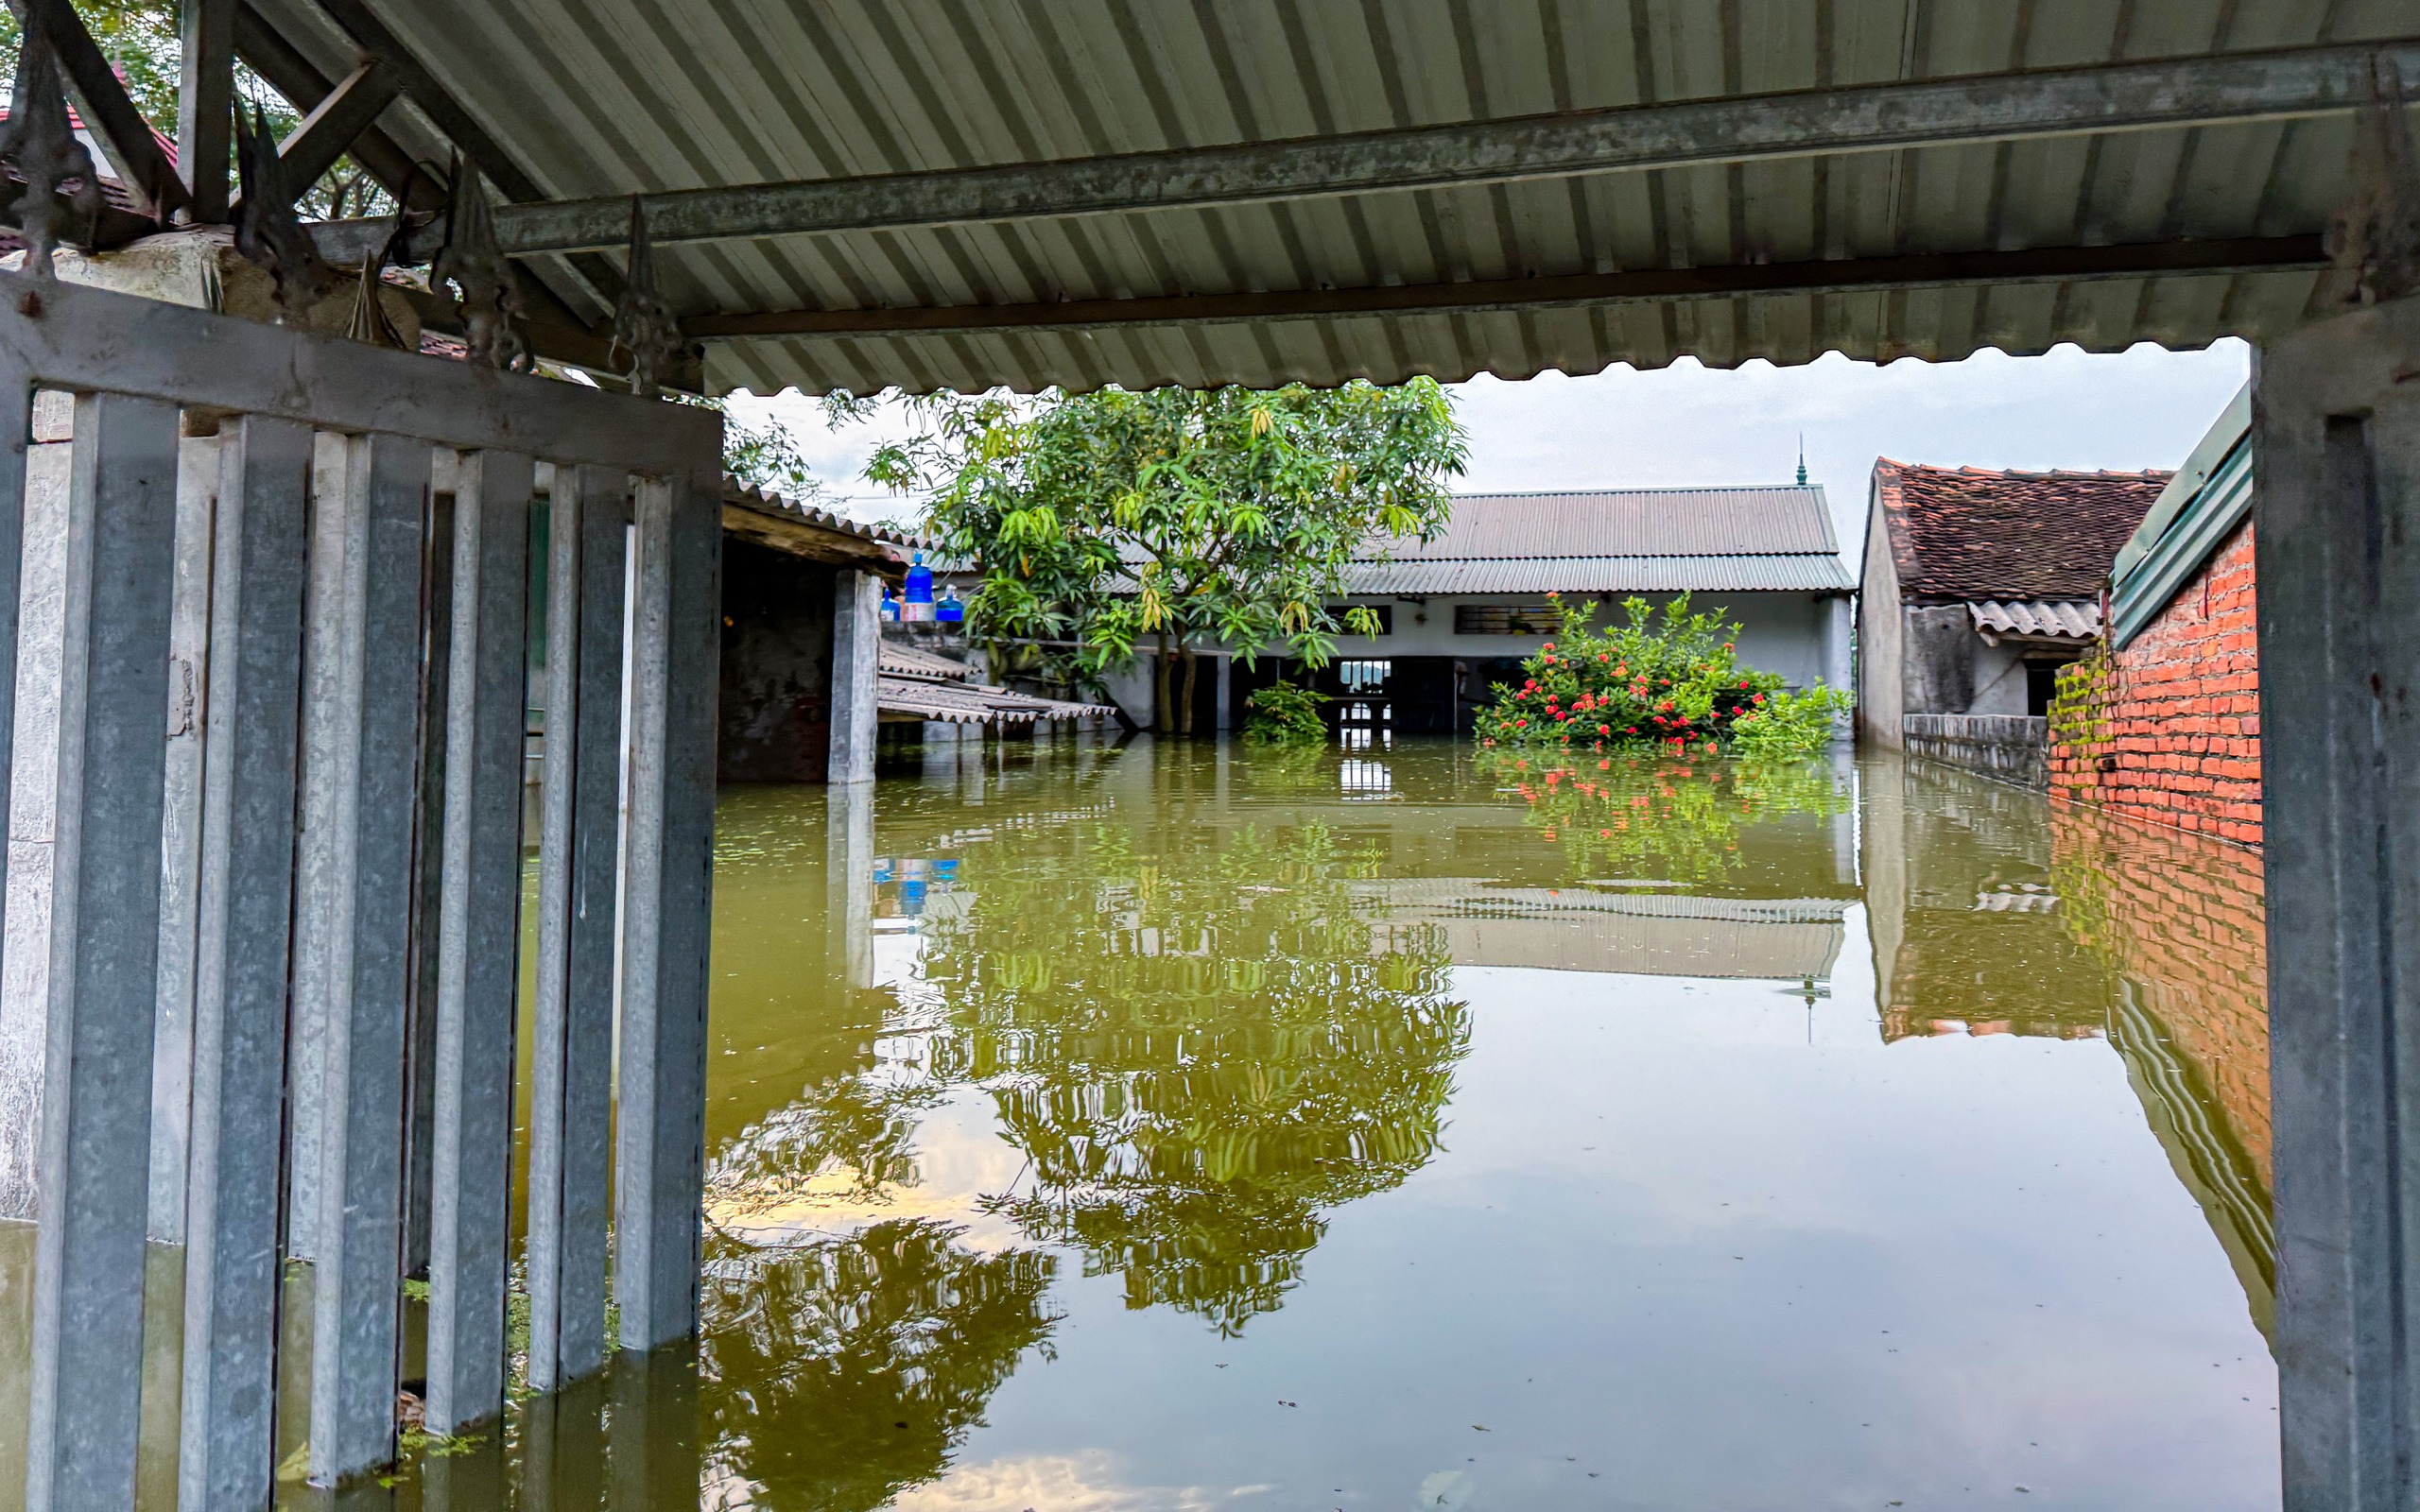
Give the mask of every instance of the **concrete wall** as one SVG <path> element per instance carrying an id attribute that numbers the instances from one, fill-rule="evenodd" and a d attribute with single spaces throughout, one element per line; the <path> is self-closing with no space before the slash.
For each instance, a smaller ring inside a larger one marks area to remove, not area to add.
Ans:
<path id="1" fill-rule="evenodd" d="M 1791 687 L 1803 688 L 1825 679 L 1833 617 L 1840 594 L 1743 593 L 1694 593 L 1691 608 L 1701 612 L 1717 612 L 1738 624 L 1737 653 L 1749 666 L 1781 675 Z M 1339 638 L 1340 658 L 1456 657 L 1474 660 L 1531 655 L 1550 637 L 1455 634 L 1456 606 L 1467 604 L 1537 604 L 1545 599 L 1540 595 L 1438 595 L 1422 603 L 1377 597 L 1349 599 L 1343 603 L 1392 607 L 1392 633 L 1374 639 L 1350 634 Z M 1599 595 L 1599 627 L 1619 621 L 1621 595 Z M 1645 595 L 1659 614 L 1672 595 Z M 1586 602 L 1587 595 L 1566 594 L 1571 603 Z"/>
<path id="2" fill-rule="evenodd" d="M 2027 787 L 2047 787 L 2048 720 L 2036 716 L 1910 713 L 1903 717 L 1904 738 L 1908 754 Z"/>
<path id="3" fill-rule="evenodd" d="M 1858 732 L 1860 739 L 1884 749 L 1900 747 L 1905 699 L 1901 670 L 1904 653 L 1905 627 L 1895 568 L 1890 553 L 1885 516 L 1879 509 L 1870 509 L 1862 578 L 1858 606 Z"/>
<path id="4" fill-rule="evenodd" d="M 835 568 L 733 537 L 725 541 L 717 764 L 721 782 L 824 782 L 829 760 Z"/>
<path id="5" fill-rule="evenodd" d="M 2061 795 L 2135 817 L 2256 847 L 2263 840 L 2256 608 L 2253 528 L 2248 520 L 2132 644 L 2101 663 L 2087 662 L 2064 679 L 2050 780 Z"/>

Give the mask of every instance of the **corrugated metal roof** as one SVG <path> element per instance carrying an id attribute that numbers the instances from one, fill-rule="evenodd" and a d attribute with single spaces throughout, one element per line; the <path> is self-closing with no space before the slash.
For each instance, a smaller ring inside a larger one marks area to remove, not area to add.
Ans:
<path id="1" fill-rule="evenodd" d="M 2252 405 L 2248 383 L 2221 414 L 2118 557 L 2111 592 L 2114 645 L 2121 650 L 2149 627 L 2250 515 L 2255 498 L 2253 451 L 2248 443 Z"/>
<path id="2" fill-rule="evenodd" d="M 1496 559 L 1410 560 L 1357 563 L 1351 572 L 1346 592 L 1356 596 L 1453 594 L 1784 592 L 1845 593 L 1856 583 L 1836 556 L 1807 554 L 1799 556 L 1563 557 Z"/>
<path id="3" fill-rule="evenodd" d="M 1824 490 L 1820 484 L 1767 487 L 1616 490 L 1457 495 L 1443 531 L 1425 544 L 1407 541 L 1389 547 L 1389 555 L 1401 561 L 1590 556 L 1661 557 L 1835 554 L 1838 548 Z"/>
<path id="4" fill-rule="evenodd" d="M 1127 0 L 697 0 L 674 9 L 659 0 L 354 0 L 385 24 L 547 194 L 561 197 L 928 170 L 1313 136 L 1551 112 L 2388 37 L 2411 27 L 2411 0 L 1761 0 L 1724 6 L 1681 0 L 1213 0 L 1146 6 Z M 670 300 L 684 313 L 947 306 L 1461 283 L 1604 272 L 2315 233 L 2341 198 L 2350 120 L 2333 116 L 1893 150 L 1227 206 L 673 246 L 656 253 Z M 2290 328 L 2312 307 L 2325 274 L 2294 269 L 1910 289 L 1643 299 L 1616 304 L 999 333 L 763 338 L 713 343 L 706 370 L 717 388 L 1152 385 L 1595 371 L 1611 363 L 1806 361 L 1824 352 L 1957 358 L 1985 345 L 2029 353 L 2066 340 L 2106 352 L 2147 338 L 2181 348 Z M 252 0 L 253 9 L 332 79 L 348 74 L 359 53 L 311 0 Z M 442 143 L 408 99 L 382 118 L 409 149 L 442 162 Z"/>
<path id="5" fill-rule="evenodd" d="M 2032 638 L 2088 641 L 2098 637 L 2101 624 L 2098 600 L 2064 601 L 1985 601 L 1968 602 L 1967 607 L 1976 628 L 1987 635 L 2009 635 Z"/>

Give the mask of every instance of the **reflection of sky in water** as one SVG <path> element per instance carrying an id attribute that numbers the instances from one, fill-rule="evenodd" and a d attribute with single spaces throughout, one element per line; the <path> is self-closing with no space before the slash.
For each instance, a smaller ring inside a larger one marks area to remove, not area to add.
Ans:
<path id="1" fill-rule="evenodd" d="M 718 911 L 709 1347 L 715 1471 L 765 1505 L 949 1508 L 1932 1506 L 2257 1508 L 2275 1504 L 2274 1381 L 2264 1345 L 2265 1080 L 2245 1091 L 2256 1029 L 2222 995 L 2127 946 L 2126 836 L 2055 834 L 2038 799 L 1893 768 L 1769 781 L 1582 773 L 1585 795 L 1414 743 L 1387 752 L 1383 786 L 1357 754 L 1301 766 L 1199 752 L 1068 753 L 964 782 L 884 784 L 870 827 L 825 826 L 821 794 L 737 795 L 727 806 Z M 824 918 L 827 858 L 872 880 L 836 926 Z M 2218 899 L 2238 884 L 2222 864 L 2198 880 Z M 2144 852 L 2171 879 L 2201 863 Z"/>

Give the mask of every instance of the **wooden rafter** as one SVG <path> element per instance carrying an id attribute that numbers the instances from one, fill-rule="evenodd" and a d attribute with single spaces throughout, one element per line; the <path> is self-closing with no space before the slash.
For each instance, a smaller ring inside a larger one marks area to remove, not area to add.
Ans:
<path id="1" fill-rule="evenodd" d="M 140 197 L 147 212 L 157 219 L 184 205 L 189 198 L 184 183 L 110 62 L 82 24 L 70 0 L 8 0 L 22 24 L 30 9 L 39 9 L 43 26 L 75 92 L 129 191 Z"/>

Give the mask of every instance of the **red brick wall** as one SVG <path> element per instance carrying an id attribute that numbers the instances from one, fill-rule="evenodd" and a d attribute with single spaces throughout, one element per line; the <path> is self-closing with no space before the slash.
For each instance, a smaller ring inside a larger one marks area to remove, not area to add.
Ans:
<path id="1" fill-rule="evenodd" d="M 2051 724 L 2051 785 L 2054 793 L 2134 817 L 2256 847 L 2261 840 L 2256 598 L 2252 529 L 2248 520 L 2134 644 L 2108 659 L 2089 659 L 2064 673 Z"/>

